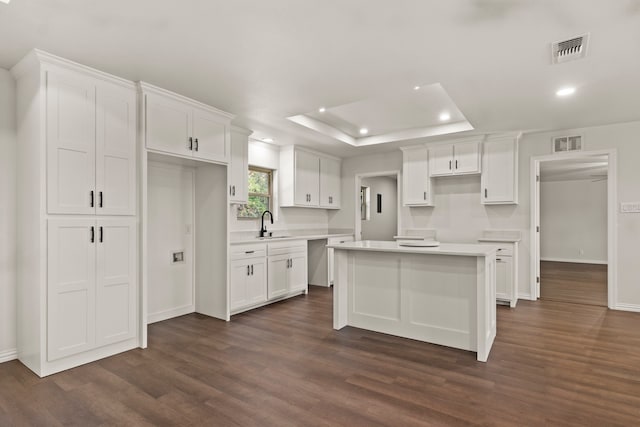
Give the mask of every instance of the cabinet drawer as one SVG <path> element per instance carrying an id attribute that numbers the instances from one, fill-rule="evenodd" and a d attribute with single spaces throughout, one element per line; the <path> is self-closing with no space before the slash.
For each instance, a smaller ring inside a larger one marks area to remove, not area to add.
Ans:
<path id="1" fill-rule="evenodd" d="M 267 244 L 267 253 L 269 256 L 287 254 L 297 252 L 307 251 L 307 240 L 295 240 L 293 241 L 275 242 L 271 242 Z"/>
<path id="2" fill-rule="evenodd" d="M 342 237 L 336 237 L 328 238 L 327 240 L 327 244 L 330 245 L 344 243 L 349 242 L 353 242 L 354 240 L 354 236 L 344 236 Z"/>
<path id="3" fill-rule="evenodd" d="M 263 243 L 254 244 L 234 245 L 231 246 L 231 255 L 230 253 L 231 260 L 238 260 L 245 259 L 249 258 L 262 257 L 266 256 L 266 245 Z"/>

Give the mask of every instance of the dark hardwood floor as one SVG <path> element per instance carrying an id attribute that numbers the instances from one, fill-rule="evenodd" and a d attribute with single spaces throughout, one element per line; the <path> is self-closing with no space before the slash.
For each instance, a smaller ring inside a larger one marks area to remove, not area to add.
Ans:
<path id="1" fill-rule="evenodd" d="M 540 265 L 540 275 L 541 279 L 540 294 L 541 299 L 593 305 L 606 306 L 608 301 L 607 292 L 607 265 L 542 261 Z"/>
<path id="2" fill-rule="evenodd" d="M 335 426 L 524 425 L 628 426 L 640 424 L 640 314 L 610 311 L 602 307 L 547 301 L 520 301 L 516 309 L 498 306 L 498 335 L 487 364 L 476 361 L 473 353 L 351 328 L 332 331 L 331 290 L 313 287 L 310 294 L 234 317 L 230 323 L 194 314 L 151 325 L 149 333 L 149 349 L 131 351 L 39 380 L 17 361 L 0 364 L 0 425 L 81 425 Z"/>

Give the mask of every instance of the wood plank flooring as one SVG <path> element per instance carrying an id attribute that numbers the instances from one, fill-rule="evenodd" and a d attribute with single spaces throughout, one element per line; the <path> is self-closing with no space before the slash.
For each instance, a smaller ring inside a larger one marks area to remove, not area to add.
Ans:
<path id="1" fill-rule="evenodd" d="M 607 292 L 607 265 L 542 261 L 540 267 L 541 282 L 540 287 L 540 295 L 542 299 L 592 305 L 607 306 L 608 299 Z"/>
<path id="2" fill-rule="evenodd" d="M 234 317 L 230 323 L 194 314 L 150 325 L 149 349 L 131 351 L 39 380 L 17 361 L 0 364 L 0 426 L 123 425 L 197 426 L 419 426 L 472 425 L 632 426 L 640 424 L 640 314 L 610 311 L 602 307 L 547 301 L 520 301 L 516 309 L 498 306 L 498 335 L 487 364 L 475 361 L 476 354 L 352 328 L 332 331 L 331 289 L 312 287 L 310 294 Z"/>

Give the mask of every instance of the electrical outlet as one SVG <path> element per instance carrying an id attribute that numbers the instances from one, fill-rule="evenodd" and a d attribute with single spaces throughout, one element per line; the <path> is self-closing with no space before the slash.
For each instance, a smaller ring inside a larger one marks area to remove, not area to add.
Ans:
<path id="1" fill-rule="evenodd" d="M 640 202 L 625 202 L 620 204 L 620 212 L 623 213 L 640 213 Z"/>

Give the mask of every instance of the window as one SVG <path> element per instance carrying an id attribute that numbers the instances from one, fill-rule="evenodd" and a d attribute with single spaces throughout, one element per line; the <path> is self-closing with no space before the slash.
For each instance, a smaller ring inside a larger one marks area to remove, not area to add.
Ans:
<path id="1" fill-rule="evenodd" d="M 237 217 L 250 219 L 259 218 L 265 210 L 271 210 L 272 204 L 272 170 L 250 166 L 248 174 L 248 203 L 240 207 L 238 211 Z"/>

